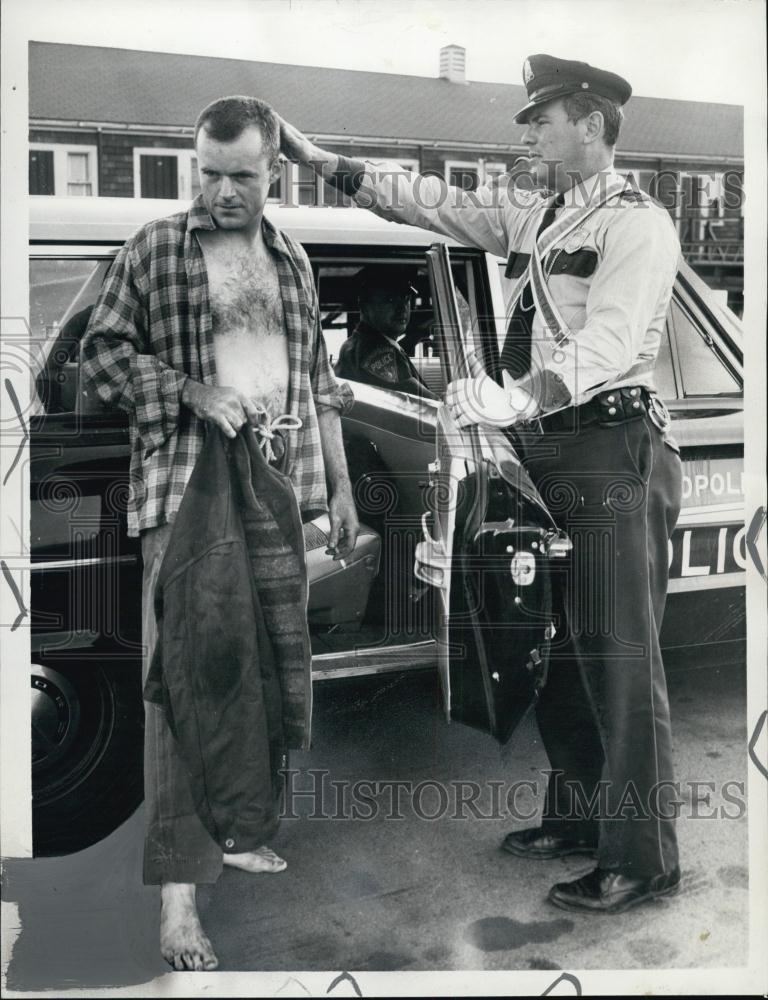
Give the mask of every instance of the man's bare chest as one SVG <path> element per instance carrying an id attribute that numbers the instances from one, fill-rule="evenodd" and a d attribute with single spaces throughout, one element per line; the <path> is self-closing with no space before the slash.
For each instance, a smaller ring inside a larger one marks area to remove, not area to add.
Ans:
<path id="1" fill-rule="evenodd" d="M 202 243 L 208 276 L 210 303 L 214 335 L 224 335 L 246 331 L 257 337 L 285 336 L 283 308 L 277 266 L 274 260 L 267 255 L 258 255 L 244 248 Z"/>

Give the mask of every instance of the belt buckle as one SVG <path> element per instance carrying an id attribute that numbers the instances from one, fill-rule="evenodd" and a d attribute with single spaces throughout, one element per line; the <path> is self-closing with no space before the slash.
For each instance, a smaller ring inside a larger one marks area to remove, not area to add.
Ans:
<path id="1" fill-rule="evenodd" d="M 660 432 L 665 433 L 670 426 L 671 420 L 668 409 L 662 399 L 657 394 L 651 394 L 648 401 L 648 413 L 651 420 Z"/>

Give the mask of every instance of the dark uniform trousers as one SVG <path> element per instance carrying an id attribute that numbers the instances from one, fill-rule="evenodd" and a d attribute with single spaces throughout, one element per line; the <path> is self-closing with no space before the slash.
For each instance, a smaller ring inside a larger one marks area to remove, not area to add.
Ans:
<path id="1" fill-rule="evenodd" d="M 543 825 L 553 833 L 598 841 L 598 866 L 644 878 L 676 867 L 678 858 L 674 821 L 675 802 L 669 705 L 659 639 L 668 581 L 668 540 L 678 517 L 681 498 L 681 463 L 676 449 L 646 415 L 613 425 L 595 423 L 572 432 L 525 434 L 522 441 L 525 464 L 559 526 L 568 533 L 574 548 L 554 578 L 555 606 L 559 611 L 548 680 L 537 709 L 537 721 L 551 767 Z"/>

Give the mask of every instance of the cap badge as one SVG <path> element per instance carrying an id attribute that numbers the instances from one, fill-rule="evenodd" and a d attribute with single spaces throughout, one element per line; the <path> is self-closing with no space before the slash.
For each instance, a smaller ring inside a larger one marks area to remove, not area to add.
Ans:
<path id="1" fill-rule="evenodd" d="M 530 60 L 526 59 L 523 66 L 523 78 L 525 86 L 532 80 L 534 75 L 530 64 Z"/>

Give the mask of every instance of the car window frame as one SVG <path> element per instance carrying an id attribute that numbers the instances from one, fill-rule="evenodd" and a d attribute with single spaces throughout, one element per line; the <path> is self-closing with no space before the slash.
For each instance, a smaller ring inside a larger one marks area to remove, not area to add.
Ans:
<path id="1" fill-rule="evenodd" d="M 407 265 L 427 267 L 426 247 L 405 246 L 401 245 L 327 244 L 304 241 L 302 244 L 310 260 L 319 298 L 318 272 L 321 266 L 337 264 L 386 265 Z M 450 246 L 451 264 L 472 264 L 471 279 L 468 283 L 468 295 L 472 298 L 470 285 L 475 289 L 474 302 L 467 300 L 472 322 L 477 324 L 478 345 L 481 349 L 484 363 L 488 360 L 488 344 L 496 344 L 497 332 L 493 290 L 489 283 L 489 275 L 485 260 L 489 255 L 475 248 Z M 409 393 L 394 389 L 380 390 L 411 398 L 418 398 Z M 442 363 L 439 354 L 436 360 Z"/>
<path id="2" fill-rule="evenodd" d="M 686 288 L 685 276 L 678 274 L 665 325 L 669 331 L 673 369 L 678 395 L 674 403 L 686 405 L 707 400 L 731 402 L 743 400 L 743 375 L 736 363 L 738 359 L 727 341 L 723 342 L 723 331 L 714 313 L 706 308 L 706 302 L 693 291 L 692 287 Z M 684 371 L 684 352 L 681 347 L 675 322 L 672 316 L 673 300 L 687 317 L 711 353 L 713 362 L 722 365 L 735 384 L 733 392 L 709 393 L 687 392 Z"/>
<path id="3" fill-rule="evenodd" d="M 114 408 L 84 412 L 73 410 L 47 412 L 34 384 L 35 377 L 44 370 L 48 356 L 57 338 L 51 338 L 39 359 L 41 363 L 39 371 L 35 372 L 30 389 L 31 397 L 30 417 L 32 428 L 39 433 L 49 432 L 55 435 L 75 436 L 83 430 L 102 428 L 114 428 L 121 432 L 127 432 L 128 421 L 127 412 Z M 64 261 L 89 260 L 107 265 L 102 282 L 124 242 L 112 240 L 101 242 L 80 243 L 76 241 L 64 241 L 53 243 L 49 241 L 30 240 L 27 259 L 28 270 L 36 261 Z"/>
<path id="4" fill-rule="evenodd" d="M 79 252 L 79 247 L 77 253 L 62 253 L 61 249 L 69 249 L 68 247 L 56 248 L 47 247 L 30 249 L 28 256 L 28 268 L 31 269 L 33 263 L 48 261 L 74 261 L 81 260 L 107 264 L 107 269 L 102 277 L 102 283 L 110 266 L 116 257 L 119 247 L 115 247 L 111 254 L 104 254 L 104 247 L 88 248 L 88 252 Z M 47 361 L 48 355 L 56 338 L 51 338 L 44 343 L 48 348 L 41 357 L 43 361 Z M 92 280 L 92 273 L 87 280 Z M 36 252 L 41 249 L 47 252 Z M 70 304 L 68 312 L 72 309 Z"/>

